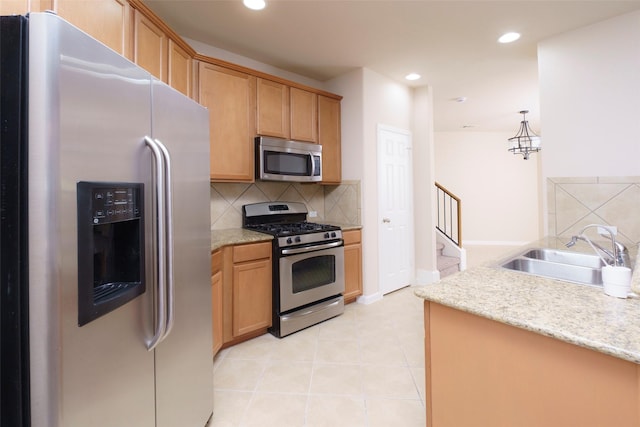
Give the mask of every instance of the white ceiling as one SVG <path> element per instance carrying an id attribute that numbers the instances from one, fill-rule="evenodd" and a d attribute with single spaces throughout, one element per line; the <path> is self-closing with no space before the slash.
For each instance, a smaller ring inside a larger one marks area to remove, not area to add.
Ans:
<path id="1" fill-rule="evenodd" d="M 289 71 L 321 81 L 328 80 L 355 68 L 364 67 L 412 86 L 431 85 L 434 96 L 435 131 L 457 131 L 467 126 L 476 131 L 516 131 L 520 120 L 519 110 L 530 109 L 529 118 L 534 129 L 540 129 L 538 100 L 536 45 L 539 40 L 639 9 L 640 1 L 592 0 L 588 1 L 568 0 L 435 1 L 425 0 L 267 0 L 267 7 L 261 11 L 246 10 L 241 0 L 145 0 L 146 4 L 181 35 Z M 518 31 L 523 35 L 519 41 L 506 45 L 497 44 L 497 37 L 508 31 Z M 405 82 L 404 76 L 410 72 L 420 73 L 424 78 L 414 83 Z M 455 102 L 458 97 L 467 97 L 466 103 Z"/>

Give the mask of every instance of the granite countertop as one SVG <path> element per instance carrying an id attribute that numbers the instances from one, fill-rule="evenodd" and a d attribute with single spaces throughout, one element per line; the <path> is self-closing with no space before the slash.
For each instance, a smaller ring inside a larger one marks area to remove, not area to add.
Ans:
<path id="1" fill-rule="evenodd" d="M 625 300 L 605 295 L 602 288 L 559 281 L 530 275 L 497 267 L 500 262 L 510 258 L 506 256 L 501 258 L 447 277 L 436 283 L 417 288 L 414 293 L 424 299 L 506 324 L 544 335 L 632 362 L 640 364 L 640 297 L 634 294 Z M 511 255 L 517 255 L 528 247 L 548 247 L 566 250 L 564 242 L 554 238 L 547 238 L 523 247 Z M 640 294 L 640 274 L 635 268 L 632 277 L 632 291 Z M 640 261 L 637 248 L 629 248 L 636 266 Z M 584 246 L 579 251 L 589 251 Z"/>
<path id="2" fill-rule="evenodd" d="M 273 236 L 263 233 L 253 231 L 241 228 L 231 228 L 229 229 L 219 229 L 211 231 L 211 250 L 212 252 L 224 246 L 231 245 L 250 243 L 273 240 Z M 340 226 L 342 230 L 353 230 L 362 228 L 360 225 L 331 223 L 333 225 Z"/>
<path id="3" fill-rule="evenodd" d="M 211 230 L 211 248 L 212 252 L 224 246 L 231 245 L 260 242 L 273 240 L 273 236 L 263 233 L 253 231 L 241 228 L 234 228 L 230 229 Z"/>

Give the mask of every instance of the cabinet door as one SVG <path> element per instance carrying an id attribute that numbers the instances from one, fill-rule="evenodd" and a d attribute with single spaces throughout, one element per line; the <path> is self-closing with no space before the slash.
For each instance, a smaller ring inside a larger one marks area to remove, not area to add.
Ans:
<path id="1" fill-rule="evenodd" d="M 362 283 L 362 256 L 361 233 L 358 229 L 354 231 L 347 231 L 343 232 L 343 237 L 345 241 L 344 253 L 345 265 L 345 290 L 344 295 L 345 303 L 353 302 L 359 296 L 363 294 Z"/>
<path id="2" fill-rule="evenodd" d="M 323 183 L 340 183 L 342 178 L 341 175 L 341 140 L 340 101 L 326 96 L 318 95 L 318 141 L 322 145 L 323 167 L 322 173 Z"/>
<path id="3" fill-rule="evenodd" d="M 200 103 L 209 109 L 210 121 L 210 143 L 211 179 L 218 181 L 235 181 L 254 182 L 254 138 L 256 133 L 255 118 L 256 78 L 250 75 L 211 64 L 200 62 L 199 69 L 199 83 L 198 94 Z"/>
<path id="4" fill-rule="evenodd" d="M 174 88 L 187 96 L 191 96 L 192 59 L 188 52 L 171 39 L 169 39 L 168 62 L 168 79 L 167 83 Z"/>
<path id="5" fill-rule="evenodd" d="M 218 271 L 211 277 L 212 293 L 212 312 L 213 342 L 213 355 L 217 354 L 223 343 L 223 289 L 222 272 Z"/>
<path id="6" fill-rule="evenodd" d="M 317 94 L 304 90 L 292 87 L 290 89 L 291 133 L 291 139 L 312 142 L 318 142 L 317 133 L 318 120 L 317 111 Z"/>
<path id="7" fill-rule="evenodd" d="M 122 55 L 131 58 L 129 45 L 130 37 L 130 6 L 126 0 L 94 0 L 90 1 L 70 0 L 55 0 L 57 14 Z"/>
<path id="8" fill-rule="evenodd" d="M 235 264 L 233 268 L 233 336 L 235 337 L 263 328 L 271 327 L 272 313 L 272 308 L 271 290 L 272 286 L 271 265 L 270 258 L 257 261 Z"/>
<path id="9" fill-rule="evenodd" d="M 134 28 L 134 35 L 133 39 L 134 43 L 134 62 L 148 71 L 157 78 L 167 83 L 167 65 L 168 39 L 166 35 L 159 27 L 146 17 L 140 11 L 135 11 Z"/>
<path id="10" fill-rule="evenodd" d="M 289 108 L 289 87 L 283 84 L 278 83 L 260 78 L 257 78 L 257 133 L 261 135 L 278 137 L 287 139 L 290 138 Z"/>

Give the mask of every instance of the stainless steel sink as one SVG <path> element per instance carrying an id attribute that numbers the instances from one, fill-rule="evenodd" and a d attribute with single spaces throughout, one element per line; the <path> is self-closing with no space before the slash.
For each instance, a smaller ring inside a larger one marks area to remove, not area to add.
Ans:
<path id="1" fill-rule="evenodd" d="M 590 254 L 552 249 L 548 248 L 536 248 L 528 251 L 522 255 L 524 257 L 557 263 L 595 268 L 602 268 L 605 264 L 599 256 Z"/>
<path id="2" fill-rule="evenodd" d="M 602 278 L 601 269 L 604 264 L 598 256 L 589 254 L 557 250 L 548 248 L 538 248 L 528 250 L 521 254 L 511 258 L 501 263 L 500 267 L 529 274 L 553 279 L 594 286 L 602 286 Z"/>

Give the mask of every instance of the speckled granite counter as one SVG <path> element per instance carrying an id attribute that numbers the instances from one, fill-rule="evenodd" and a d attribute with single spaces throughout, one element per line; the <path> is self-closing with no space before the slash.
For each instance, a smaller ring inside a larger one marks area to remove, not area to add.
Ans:
<path id="1" fill-rule="evenodd" d="M 224 246 L 231 245 L 273 240 L 273 236 L 241 228 L 233 228 L 229 229 L 211 230 L 211 250 L 214 251 Z M 359 225 L 347 224 L 341 224 L 333 223 L 333 225 L 340 226 L 342 230 L 353 230 L 363 228 Z"/>
<path id="2" fill-rule="evenodd" d="M 249 243 L 253 243 L 263 241 L 269 241 L 274 238 L 270 235 L 240 228 L 213 230 L 211 230 L 211 250 L 214 251 L 224 246 L 231 245 Z"/>
<path id="3" fill-rule="evenodd" d="M 605 295 L 601 288 L 553 280 L 504 269 L 498 267 L 499 259 L 447 277 L 436 283 L 417 288 L 414 292 L 418 297 L 506 324 L 534 332 L 640 364 L 640 297 L 635 296 L 625 299 L 621 299 Z M 544 239 L 529 246 L 565 249 L 563 242 L 556 239 Z M 631 288 L 636 292 L 640 292 L 640 274 L 634 269 Z M 637 248 L 629 248 L 632 257 L 636 259 L 636 265 L 640 265 Z"/>

